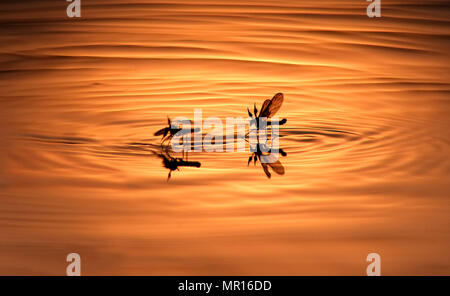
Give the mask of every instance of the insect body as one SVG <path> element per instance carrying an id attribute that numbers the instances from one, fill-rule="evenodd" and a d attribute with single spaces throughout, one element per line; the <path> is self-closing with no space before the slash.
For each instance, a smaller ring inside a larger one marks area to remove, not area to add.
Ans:
<path id="1" fill-rule="evenodd" d="M 188 161 L 181 158 L 176 157 L 172 157 L 167 150 L 161 150 L 163 151 L 159 153 L 155 151 L 151 151 L 157 156 L 162 159 L 163 166 L 169 170 L 167 181 L 171 178 L 171 172 L 175 170 L 179 170 L 179 167 L 195 167 L 199 168 L 201 165 L 201 163 L 196 161 Z"/>
<path id="2" fill-rule="evenodd" d="M 180 132 L 184 134 L 189 132 L 194 133 L 200 131 L 200 129 L 198 128 L 193 128 L 187 131 L 182 129 L 183 128 L 173 126 L 171 121 L 169 117 L 168 120 L 168 125 L 170 126 L 161 129 L 154 133 L 154 136 L 158 136 L 162 135 L 161 144 L 168 140 L 170 141 L 173 137 L 176 134 Z M 189 121 L 189 124 L 191 124 L 191 121 Z"/>
<path id="3" fill-rule="evenodd" d="M 276 93 L 271 100 L 268 99 L 264 101 L 258 115 L 258 110 L 255 103 L 253 113 L 247 108 L 248 113 L 250 117 L 254 120 L 257 128 L 259 127 L 260 119 L 267 120 L 267 125 L 271 125 L 272 123 L 269 119 L 278 112 L 281 107 L 284 98 L 282 93 Z M 283 125 L 288 121 L 285 118 L 278 122 L 279 125 Z"/>
<path id="4" fill-rule="evenodd" d="M 271 174 L 269 171 L 269 167 L 276 173 L 280 175 L 284 175 L 285 171 L 283 166 L 278 158 L 278 156 L 274 150 L 270 149 L 264 144 L 256 144 L 256 151 L 252 153 L 248 160 L 248 166 L 253 158 L 254 166 L 258 160 L 260 162 L 264 172 L 268 178 L 271 178 Z M 284 158 L 287 154 L 283 149 L 279 149 L 277 154 L 281 154 Z"/>

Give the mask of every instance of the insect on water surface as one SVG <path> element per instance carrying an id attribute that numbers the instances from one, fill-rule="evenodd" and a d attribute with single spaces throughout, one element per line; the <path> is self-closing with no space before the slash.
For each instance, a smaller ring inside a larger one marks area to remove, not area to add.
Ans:
<path id="1" fill-rule="evenodd" d="M 268 120 L 277 113 L 280 109 L 283 102 L 284 98 L 282 93 L 276 93 L 272 99 L 268 99 L 264 101 L 258 115 L 258 110 L 255 102 L 253 113 L 247 108 L 248 113 L 250 117 L 254 120 L 257 128 L 258 128 L 261 120 L 265 120 L 267 123 L 267 125 L 271 125 L 272 121 Z M 282 125 L 286 123 L 287 119 L 285 118 L 278 122 L 278 125 Z"/>
<path id="2" fill-rule="evenodd" d="M 195 133 L 201 130 L 198 128 L 193 128 L 187 131 L 182 129 L 181 127 L 175 127 L 172 123 L 169 117 L 168 119 L 168 127 L 163 128 L 154 133 L 154 136 L 158 136 L 162 135 L 161 144 L 168 140 L 170 141 L 173 137 L 173 136 L 179 132 L 184 133 L 188 132 Z M 189 121 L 189 125 L 193 122 Z"/>

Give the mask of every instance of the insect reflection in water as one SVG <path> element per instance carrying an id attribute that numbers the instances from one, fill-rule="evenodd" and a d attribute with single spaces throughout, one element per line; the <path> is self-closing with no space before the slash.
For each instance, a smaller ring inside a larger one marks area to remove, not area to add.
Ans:
<path id="1" fill-rule="evenodd" d="M 185 130 L 179 127 L 174 127 L 168 117 L 168 127 L 163 128 L 154 133 L 155 137 L 162 135 L 160 152 L 151 151 L 156 155 L 163 160 L 163 166 L 170 170 L 168 175 L 167 182 L 171 177 L 172 171 L 177 170 L 181 167 L 195 167 L 199 168 L 201 166 L 200 162 L 187 160 L 187 151 L 186 154 L 186 161 L 184 158 L 184 152 L 182 157 L 174 157 L 170 155 L 169 149 L 170 145 L 164 146 L 164 142 L 168 141 L 170 142 L 174 135 L 180 132 L 189 133 L 195 133 L 201 130 L 197 128 L 192 128 Z M 266 176 L 271 179 L 271 175 L 269 168 L 278 175 L 284 175 L 285 170 L 279 159 L 279 153 L 284 157 L 288 154 L 282 149 L 276 149 L 267 146 L 267 138 L 264 143 L 260 143 L 258 135 L 257 143 L 250 151 L 254 151 L 248 160 L 248 166 L 253 159 L 254 165 L 259 161 Z M 270 118 L 274 116 L 281 108 L 284 98 L 283 93 L 277 93 L 272 98 L 264 101 L 259 112 L 255 103 L 253 113 L 247 108 L 248 114 L 251 119 L 251 126 L 254 125 L 258 133 L 260 124 L 264 125 L 264 132 L 267 132 L 266 128 L 275 124 Z M 286 124 L 287 120 L 285 118 L 275 123 L 278 125 Z M 190 120 L 185 124 L 193 124 Z"/>
<path id="2" fill-rule="evenodd" d="M 152 150 L 153 153 L 157 156 L 162 159 L 163 166 L 169 170 L 169 171 L 167 179 L 168 182 L 171 177 L 171 175 L 172 171 L 177 170 L 181 167 L 195 167 L 199 168 L 201 165 L 201 163 L 196 161 L 188 161 L 187 158 L 187 152 L 186 155 L 186 161 L 184 158 L 184 154 L 182 158 L 178 157 L 174 157 L 170 155 L 168 148 L 168 146 L 164 148 L 162 145 L 161 148 L 160 152 Z"/>
<path id="3" fill-rule="evenodd" d="M 248 160 L 248 166 L 252 160 L 252 158 L 255 166 L 258 160 L 262 167 L 264 172 L 268 178 L 271 178 L 271 174 L 269 171 L 269 167 L 276 173 L 279 175 L 284 175 L 285 171 L 283 166 L 278 158 L 280 153 L 284 158 L 288 154 L 281 148 L 277 150 L 269 148 L 266 144 L 259 143 L 256 145 L 256 151 L 252 153 Z"/>
<path id="4" fill-rule="evenodd" d="M 253 158 L 254 166 L 258 160 L 262 167 L 264 172 L 268 178 L 271 178 L 271 174 L 269 170 L 269 167 L 276 173 L 284 176 L 285 170 L 278 158 L 280 153 L 283 157 L 288 155 L 283 149 L 275 149 L 267 146 L 267 138 L 264 143 L 260 143 L 258 134 L 257 139 L 256 148 L 251 149 L 254 151 L 248 160 L 248 166 Z M 266 99 L 263 103 L 258 115 L 258 110 L 255 103 L 253 113 L 247 108 L 248 113 L 252 120 L 252 124 L 255 125 L 258 133 L 260 132 L 260 124 L 262 123 L 270 126 L 274 124 L 270 119 L 272 117 L 279 111 L 282 105 L 284 98 L 283 93 L 276 93 L 271 100 Z M 276 123 L 281 126 L 286 123 L 287 119 L 285 118 Z M 261 127 L 264 133 L 267 133 L 266 127 Z"/>

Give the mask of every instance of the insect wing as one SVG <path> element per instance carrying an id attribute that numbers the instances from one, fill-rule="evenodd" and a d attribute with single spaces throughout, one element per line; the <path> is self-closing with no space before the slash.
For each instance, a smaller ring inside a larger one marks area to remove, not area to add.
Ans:
<path id="1" fill-rule="evenodd" d="M 164 134 L 164 133 L 166 129 L 167 128 L 163 128 L 154 133 L 154 136 L 158 136 Z"/>
<path id="2" fill-rule="evenodd" d="M 270 163 L 268 164 L 272 169 L 274 172 L 280 175 L 284 175 L 285 171 L 283 166 L 279 160 L 278 160 L 274 163 Z"/>
<path id="3" fill-rule="evenodd" d="M 267 99 L 268 100 L 265 100 L 261 108 L 260 112 L 259 117 L 268 117 L 269 111 L 269 107 L 271 103 L 271 100 Z"/>
<path id="4" fill-rule="evenodd" d="M 268 113 L 266 117 L 271 117 L 277 113 L 281 107 L 283 102 L 283 94 L 281 93 L 277 93 L 272 99 L 270 104 L 268 107 Z"/>
<path id="5" fill-rule="evenodd" d="M 285 172 L 284 168 L 280 161 L 278 159 L 278 155 L 273 153 L 270 154 L 261 156 L 261 163 L 267 164 L 274 172 L 280 175 L 283 175 Z"/>
<path id="6" fill-rule="evenodd" d="M 271 175 L 268 169 L 268 168 L 267 164 L 263 163 L 261 163 L 262 167 L 264 171 L 264 172 L 268 178 L 271 178 Z"/>

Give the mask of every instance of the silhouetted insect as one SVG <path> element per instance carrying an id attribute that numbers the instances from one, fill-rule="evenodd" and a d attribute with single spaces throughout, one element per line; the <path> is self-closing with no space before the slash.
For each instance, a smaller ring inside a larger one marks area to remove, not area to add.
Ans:
<path id="1" fill-rule="evenodd" d="M 271 174 L 268 169 L 269 167 L 276 173 L 280 175 L 284 175 L 285 171 L 283 166 L 279 160 L 278 157 L 273 150 L 268 148 L 265 144 L 259 144 L 259 142 L 256 146 L 256 152 L 252 153 L 248 160 L 248 166 L 253 159 L 255 166 L 258 159 L 267 177 L 271 179 Z M 288 154 L 282 150 L 284 149 L 280 149 L 279 148 L 278 153 L 284 157 Z M 262 146 L 265 149 L 261 149 Z"/>
<path id="2" fill-rule="evenodd" d="M 199 168 L 201 165 L 201 163 L 196 161 L 189 161 L 185 160 L 182 158 L 176 158 L 171 156 L 167 150 L 164 150 L 162 148 L 160 153 L 157 152 L 152 150 L 152 152 L 160 158 L 162 159 L 163 166 L 169 170 L 167 181 L 171 178 L 171 172 L 175 170 L 179 170 L 179 167 L 195 167 Z"/>
<path id="3" fill-rule="evenodd" d="M 272 99 L 268 99 L 264 101 L 262 106 L 261 109 L 258 115 L 258 110 L 255 102 L 254 107 L 253 113 L 252 115 L 251 111 L 247 108 L 249 116 L 255 121 L 256 128 L 260 127 L 259 126 L 259 119 L 262 118 L 266 118 L 268 119 L 275 115 L 279 110 L 280 109 L 283 102 L 283 95 L 282 93 L 278 93 L 274 95 Z M 279 126 L 280 125 L 286 124 L 287 120 L 285 118 L 278 122 Z M 266 124 L 271 126 L 272 122 L 268 120 Z"/>
<path id="4" fill-rule="evenodd" d="M 173 136 L 179 132 L 181 132 L 180 136 L 189 132 L 194 133 L 200 131 L 200 128 L 192 128 L 189 130 L 184 130 L 180 127 L 173 127 L 170 118 L 168 118 L 168 125 L 170 126 L 161 129 L 154 133 L 154 136 L 164 135 L 163 136 L 161 140 L 162 145 L 165 141 L 170 140 L 174 137 Z M 190 124 L 193 122 L 189 121 L 188 123 Z"/>

